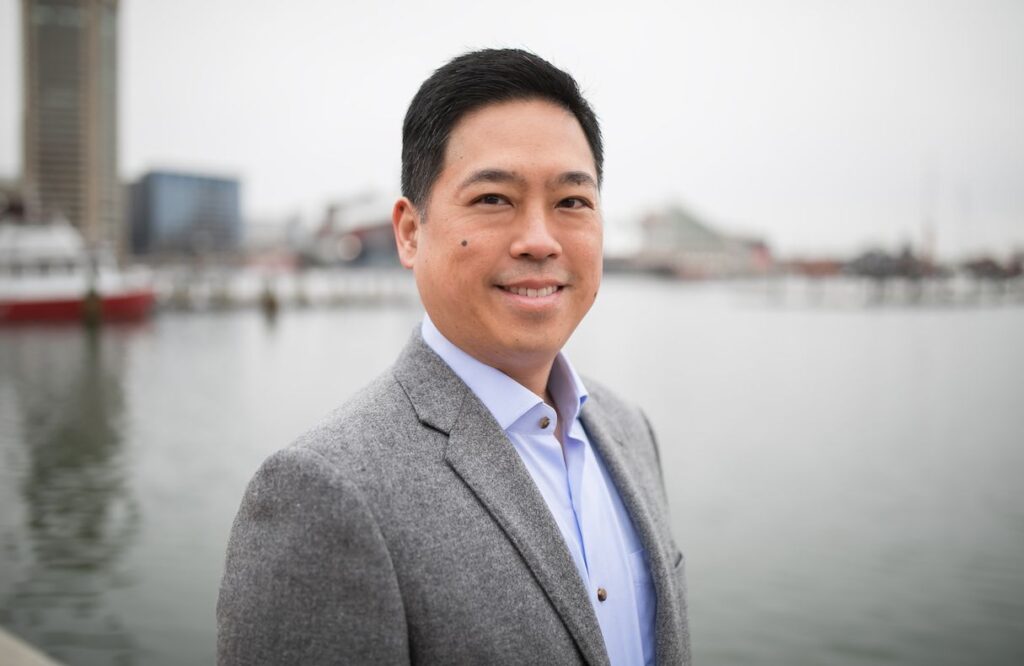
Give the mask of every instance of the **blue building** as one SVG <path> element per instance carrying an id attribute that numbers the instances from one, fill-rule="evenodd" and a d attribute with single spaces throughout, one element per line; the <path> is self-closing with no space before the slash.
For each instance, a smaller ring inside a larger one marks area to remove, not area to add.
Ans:
<path id="1" fill-rule="evenodd" d="M 151 171 L 131 186 L 131 247 L 134 254 L 202 254 L 212 252 L 229 252 L 239 248 L 241 240 L 240 185 L 235 179 L 165 171 Z"/>

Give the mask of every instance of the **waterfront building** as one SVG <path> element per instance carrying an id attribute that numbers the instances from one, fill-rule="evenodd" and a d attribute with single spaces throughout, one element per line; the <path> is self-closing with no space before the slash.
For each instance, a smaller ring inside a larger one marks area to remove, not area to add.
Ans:
<path id="1" fill-rule="evenodd" d="M 768 244 L 760 239 L 734 236 L 720 231 L 699 219 L 694 214 L 680 206 L 673 206 L 648 215 L 640 222 L 644 237 L 642 248 L 637 257 L 638 264 L 645 269 L 673 274 L 679 277 L 701 279 L 761 275 L 772 271 L 773 262 Z"/>
<path id="2" fill-rule="evenodd" d="M 117 153 L 118 101 L 117 44 L 119 0 L 22 0 L 23 94 L 23 178 L 26 203 L 32 218 L 64 217 L 77 227 L 90 245 L 107 242 L 118 246 L 123 238 Z"/>
<path id="3" fill-rule="evenodd" d="M 368 193 L 363 195 L 329 204 L 323 220 L 303 252 L 304 261 L 315 265 L 361 267 L 400 267 L 390 214 L 392 201 L 376 193 Z"/>
<path id="4" fill-rule="evenodd" d="M 131 186 L 131 249 L 134 254 L 189 255 L 229 252 L 239 249 L 241 240 L 240 185 L 237 179 L 232 178 L 170 171 L 150 171 Z"/>

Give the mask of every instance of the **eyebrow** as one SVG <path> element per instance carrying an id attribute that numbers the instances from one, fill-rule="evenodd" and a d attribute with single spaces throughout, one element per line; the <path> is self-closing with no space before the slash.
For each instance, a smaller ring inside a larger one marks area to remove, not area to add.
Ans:
<path id="1" fill-rule="evenodd" d="M 508 183 L 525 184 L 525 179 L 522 175 L 515 172 L 496 168 L 485 168 L 474 172 L 461 182 L 457 189 L 461 190 L 478 183 Z M 561 174 L 547 183 L 549 188 L 565 185 L 585 185 L 598 189 L 597 183 L 591 175 L 582 171 L 570 171 Z"/>
<path id="2" fill-rule="evenodd" d="M 470 174 L 467 178 L 463 180 L 458 189 L 461 190 L 478 183 L 505 183 L 514 182 L 521 185 L 525 180 L 522 176 L 513 172 L 505 170 L 493 168 L 488 168 L 476 171 Z"/>
<path id="3" fill-rule="evenodd" d="M 572 171 L 561 174 L 554 182 L 555 185 L 586 185 L 598 189 L 597 183 L 591 175 L 582 171 Z"/>

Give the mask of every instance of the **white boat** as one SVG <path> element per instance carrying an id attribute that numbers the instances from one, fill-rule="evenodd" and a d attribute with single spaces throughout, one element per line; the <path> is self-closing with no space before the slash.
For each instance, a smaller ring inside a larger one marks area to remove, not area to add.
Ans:
<path id="1" fill-rule="evenodd" d="M 65 220 L 59 219 L 45 224 L 15 223 L 0 221 L 0 323 L 38 321 L 80 321 L 88 312 L 90 305 L 103 320 L 137 320 L 148 316 L 154 303 L 155 293 L 147 273 L 139 271 L 127 272 L 119 269 L 110 252 L 89 252 L 80 233 Z"/>

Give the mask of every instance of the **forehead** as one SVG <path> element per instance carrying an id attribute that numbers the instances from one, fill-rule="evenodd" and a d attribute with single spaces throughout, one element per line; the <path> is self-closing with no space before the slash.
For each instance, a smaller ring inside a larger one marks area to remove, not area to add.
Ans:
<path id="1" fill-rule="evenodd" d="M 540 98 L 500 102 L 486 105 L 464 114 L 454 126 L 446 144 L 441 176 L 483 167 L 494 168 L 546 168 L 567 171 L 581 171 L 587 173 L 596 181 L 596 170 L 593 155 L 580 123 L 572 112 L 555 103 Z"/>

